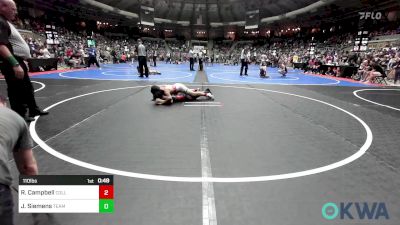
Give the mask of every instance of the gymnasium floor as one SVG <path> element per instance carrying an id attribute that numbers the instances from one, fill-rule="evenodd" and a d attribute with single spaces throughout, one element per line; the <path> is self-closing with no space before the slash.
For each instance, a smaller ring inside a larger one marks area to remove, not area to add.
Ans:
<path id="1" fill-rule="evenodd" d="M 115 214 L 54 214 L 48 224 L 77 225 L 135 224 L 152 225 L 245 225 L 386 224 L 397 225 L 400 220 L 400 147 L 400 89 L 366 85 L 346 80 L 302 74 L 296 70 L 291 70 L 286 78 L 281 78 L 273 67 L 269 69 L 270 79 L 259 79 L 257 66 L 250 67 L 249 77 L 238 77 L 239 67 L 216 65 L 206 68 L 205 72 L 190 72 L 187 65 L 171 65 L 160 62 L 157 68 L 162 74 L 143 79 L 138 78 L 134 64 L 103 65 L 102 70 L 92 69 L 36 75 L 32 77 L 39 105 L 50 112 L 49 116 L 39 118 L 29 126 L 31 133 L 38 146 L 34 148 L 41 174 L 55 175 L 62 174 L 103 174 L 111 173 L 115 175 Z M 193 87 L 210 88 L 215 96 L 214 102 L 180 103 L 169 106 L 155 106 L 151 99 L 150 86 L 154 84 L 182 82 Z M 325 220 L 321 214 L 321 207 L 328 202 L 368 202 L 385 202 L 390 218 L 377 220 L 345 219 Z M 32 217 L 27 214 L 16 214 L 16 225 L 32 224 Z M 1 93 L 6 94 L 4 81 L 0 81 Z M 11 160 L 16 182 L 18 174 Z"/>

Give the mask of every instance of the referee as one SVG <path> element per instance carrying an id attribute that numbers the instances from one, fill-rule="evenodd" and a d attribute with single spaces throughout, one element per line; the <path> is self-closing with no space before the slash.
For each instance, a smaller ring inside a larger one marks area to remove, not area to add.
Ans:
<path id="1" fill-rule="evenodd" d="M 140 76 L 139 77 L 143 78 L 143 66 L 145 69 L 145 75 L 148 79 L 149 75 L 149 70 L 147 64 L 147 56 L 146 49 L 141 40 L 142 39 L 138 39 L 138 60 Z"/>
<path id="2" fill-rule="evenodd" d="M 153 61 L 154 67 L 157 67 L 157 51 L 155 48 L 153 51 Z"/>
<path id="3" fill-rule="evenodd" d="M 194 53 L 193 49 L 190 49 L 189 53 L 188 54 L 190 62 L 190 71 L 195 71 L 194 68 Z"/>
<path id="4" fill-rule="evenodd" d="M 11 108 L 20 115 L 28 122 L 33 121 L 35 116 L 48 114 L 48 112 L 41 111 L 37 105 L 35 100 L 33 87 L 28 74 L 27 62 L 25 60 L 31 57 L 29 47 L 16 28 L 9 22 L 15 20 L 17 12 L 16 3 L 12 0 L 0 0 L 0 69 L 5 78 L 8 88 L 8 94 Z M 27 111 L 26 106 L 29 108 L 29 117 L 25 116 Z"/>
<path id="5" fill-rule="evenodd" d="M 241 58 L 241 65 L 240 76 L 243 76 L 243 68 L 245 70 L 245 74 L 244 75 L 247 76 L 249 75 L 247 73 L 248 69 L 248 65 L 250 61 L 250 52 L 248 47 L 247 46 L 242 50 L 240 60 Z"/>

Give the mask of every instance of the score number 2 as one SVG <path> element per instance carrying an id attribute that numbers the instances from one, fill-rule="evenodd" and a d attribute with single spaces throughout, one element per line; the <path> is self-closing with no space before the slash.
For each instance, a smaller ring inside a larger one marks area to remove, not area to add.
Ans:
<path id="1" fill-rule="evenodd" d="M 114 193 L 113 186 L 111 185 L 101 185 L 99 189 L 99 195 L 100 199 L 113 199 L 114 197 Z"/>

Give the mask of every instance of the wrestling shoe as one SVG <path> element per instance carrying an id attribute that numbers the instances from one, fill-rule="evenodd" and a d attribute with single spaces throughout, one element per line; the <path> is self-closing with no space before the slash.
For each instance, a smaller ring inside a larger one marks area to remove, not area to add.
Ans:
<path id="1" fill-rule="evenodd" d="M 26 117 L 25 115 L 24 120 L 28 123 L 35 121 L 35 118 L 27 116 Z"/>
<path id="2" fill-rule="evenodd" d="M 29 117 L 33 117 L 40 116 L 48 115 L 49 113 L 50 112 L 39 110 L 41 109 L 36 109 L 31 112 L 29 112 Z"/>
<path id="3" fill-rule="evenodd" d="M 210 89 L 208 88 L 203 92 L 207 93 L 211 93 Z"/>
<path id="4" fill-rule="evenodd" d="M 209 100 L 214 100 L 214 96 L 210 93 L 207 93 L 206 96 L 207 98 L 208 96 Z"/>

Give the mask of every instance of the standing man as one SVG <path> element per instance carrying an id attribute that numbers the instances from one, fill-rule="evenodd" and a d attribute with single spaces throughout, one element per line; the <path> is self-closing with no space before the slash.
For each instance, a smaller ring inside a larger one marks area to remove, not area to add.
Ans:
<path id="1" fill-rule="evenodd" d="M 188 57 L 189 55 L 190 65 L 190 71 L 195 71 L 194 68 L 194 52 L 192 48 L 189 50 Z"/>
<path id="2" fill-rule="evenodd" d="M 79 50 L 77 52 L 78 55 L 80 55 L 80 61 L 83 63 L 81 64 L 85 64 L 85 50 L 82 48 L 85 48 L 81 45 L 79 48 Z"/>
<path id="3" fill-rule="evenodd" d="M 166 65 L 169 61 L 170 65 L 172 63 L 171 60 L 171 53 L 172 52 L 168 51 L 166 57 L 167 57 L 166 61 Z"/>
<path id="4" fill-rule="evenodd" d="M 199 70 L 199 71 L 203 71 L 203 54 L 202 50 L 200 50 L 197 55 L 198 55 Z"/>
<path id="5" fill-rule="evenodd" d="M 242 50 L 240 60 L 241 58 L 241 67 L 240 76 L 242 76 L 243 74 L 243 69 L 245 69 L 245 73 L 244 75 L 247 76 L 249 75 L 247 74 L 248 68 L 248 64 L 250 60 L 250 52 L 247 46 Z"/>
<path id="6" fill-rule="evenodd" d="M 116 64 L 118 60 L 117 59 L 117 53 L 115 49 L 115 47 L 114 47 L 111 52 L 111 53 L 113 64 Z"/>
<path id="7" fill-rule="evenodd" d="M 210 57 L 211 61 L 211 66 L 213 66 L 214 62 L 215 58 L 214 60 L 215 56 L 214 50 L 212 50 L 211 55 L 211 59 Z"/>
<path id="8" fill-rule="evenodd" d="M 400 80 L 400 62 L 398 58 L 396 58 L 396 61 L 393 67 L 395 70 L 394 85 L 396 85 L 398 80 Z"/>
<path id="9" fill-rule="evenodd" d="M 41 111 L 37 105 L 35 100 L 33 87 L 28 74 L 27 64 L 26 60 L 30 58 L 30 49 L 28 45 L 17 30 L 11 23 L 16 18 L 17 10 L 15 2 L 12 0 L 0 0 L 0 62 L 1 60 L 0 69 L 6 80 L 8 88 L 8 94 L 11 108 L 24 118 L 29 122 L 33 121 L 35 116 L 48 114 L 48 112 Z M 25 117 L 27 112 L 26 105 L 29 109 L 29 117 Z"/>
<path id="10" fill-rule="evenodd" d="M 156 62 L 157 64 L 157 52 L 156 47 L 153 52 L 153 59 L 154 67 L 158 66 L 157 65 Z"/>
<path id="11" fill-rule="evenodd" d="M 12 153 L 19 171 L 23 175 L 37 175 L 38 173 L 37 164 L 33 154 L 32 147 L 33 143 L 29 135 L 28 127 L 24 120 L 16 113 L 6 107 L 6 101 L 5 97 L 0 95 L 0 225 L 14 225 L 13 220 L 13 199 L 10 187 L 12 183 L 12 178 L 8 154 L 9 155 Z M 0 2 L 4 0 L 0 0 Z"/>
<path id="12" fill-rule="evenodd" d="M 143 44 L 141 39 L 138 39 L 138 57 L 139 71 L 140 75 L 139 77 L 143 78 L 143 66 L 145 70 L 145 76 L 148 77 L 149 77 L 149 70 L 147 64 L 147 58 L 146 49 L 144 45 Z"/>
<path id="13" fill-rule="evenodd" d="M 88 64 L 87 66 L 89 69 L 92 64 L 96 64 L 97 67 L 100 68 L 100 66 L 97 59 L 97 52 L 96 48 L 92 45 L 90 47 L 89 45 L 88 54 L 89 58 L 88 59 Z"/>

